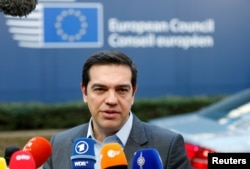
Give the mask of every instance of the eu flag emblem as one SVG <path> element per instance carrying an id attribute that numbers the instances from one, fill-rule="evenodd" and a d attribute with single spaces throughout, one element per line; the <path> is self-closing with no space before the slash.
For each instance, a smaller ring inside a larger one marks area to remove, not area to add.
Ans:
<path id="1" fill-rule="evenodd" d="M 22 19 L 22 20 L 14 18 L 8 18 L 7 24 L 10 28 L 12 34 L 13 32 L 13 38 L 19 42 L 19 46 L 25 47 L 40 48 L 73 48 L 80 47 L 78 48 L 103 47 L 103 7 L 101 3 L 86 3 L 70 2 L 68 3 L 42 3 L 36 6 L 36 10 L 31 13 L 28 17 Z"/>
<path id="2" fill-rule="evenodd" d="M 100 16 L 100 6 L 89 6 L 85 4 L 80 5 L 79 2 L 71 5 L 67 4 L 68 5 L 57 5 L 53 7 L 51 4 L 48 6 L 44 5 L 44 19 L 44 43 L 49 45 L 50 44 L 53 46 L 57 44 L 66 45 L 77 46 L 81 45 L 82 46 L 91 47 L 91 46 L 95 47 L 99 47 L 102 43 L 102 22 Z"/>

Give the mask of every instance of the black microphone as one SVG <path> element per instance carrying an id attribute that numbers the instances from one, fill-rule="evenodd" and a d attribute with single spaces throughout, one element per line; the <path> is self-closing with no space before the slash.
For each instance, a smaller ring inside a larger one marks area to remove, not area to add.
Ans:
<path id="1" fill-rule="evenodd" d="M 145 149 L 139 150 L 135 153 L 133 160 L 132 169 L 163 169 L 163 166 L 161 158 L 158 152 L 155 148 L 149 148 Z"/>
<path id="2" fill-rule="evenodd" d="M 20 150 L 20 148 L 14 145 L 10 145 L 6 147 L 5 150 L 4 158 L 5 158 L 7 166 L 8 166 L 11 158 L 12 154 L 19 150 Z"/>
<path id="3" fill-rule="evenodd" d="M 29 14 L 35 9 L 38 2 L 38 0 L 0 0 L 0 12 L 2 12 L 6 15 L 17 16 L 21 17 L 23 16 L 27 16 Z"/>

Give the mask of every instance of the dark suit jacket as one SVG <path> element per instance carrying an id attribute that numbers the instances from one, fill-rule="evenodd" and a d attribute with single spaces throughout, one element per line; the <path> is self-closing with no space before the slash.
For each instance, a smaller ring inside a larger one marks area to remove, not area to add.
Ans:
<path id="1" fill-rule="evenodd" d="M 184 145 L 183 137 L 179 134 L 173 132 L 141 121 L 134 115 L 133 118 L 133 124 L 132 129 L 124 149 L 125 154 L 127 158 L 129 165 L 128 169 L 132 169 L 132 163 L 134 154 L 138 149 L 149 148 L 156 148 L 161 156 L 164 167 L 164 169 L 191 169 L 189 160 L 187 159 L 185 150 Z M 88 124 L 83 124 L 70 129 L 59 133 L 52 137 L 51 142 L 53 150 L 51 156 L 45 164 L 44 163 L 43 169 L 71 169 L 71 161 L 70 159 L 72 151 L 73 141 L 76 138 L 86 137 L 88 129 Z"/>

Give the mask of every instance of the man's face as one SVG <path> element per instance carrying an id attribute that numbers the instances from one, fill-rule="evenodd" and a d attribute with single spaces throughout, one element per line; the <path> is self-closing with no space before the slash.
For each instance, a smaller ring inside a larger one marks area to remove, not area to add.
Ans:
<path id="1" fill-rule="evenodd" d="M 93 119 L 93 124 L 94 132 L 103 132 L 108 135 L 113 134 L 122 127 L 122 126 L 127 120 L 129 116 L 129 112 L 134 101 L 134 93 L 131 82 L 131 78 L 132 74 L 130 69 L 128 66 L 120 65 L 96 65 L 91 67 L 89 72 L 90 80 L 87 87 L 82 85 L 82 91 L 85 103 L 87 103 Z"/>

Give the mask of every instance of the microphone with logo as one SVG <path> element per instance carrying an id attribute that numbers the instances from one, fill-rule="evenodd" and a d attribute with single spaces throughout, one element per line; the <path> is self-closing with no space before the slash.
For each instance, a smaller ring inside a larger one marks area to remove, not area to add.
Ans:
<path id="1" fill-rule="evenodd" d="M 9 162 L 11 158 L 12 154 L 19 150 L 20 150 L 20 148 L 14 145 L 10 145 L 6 147 L 5 150 L 4 158 L 5 158 L 7 166 L 9 165 Z"/>
<path id="2" fill-rule="evenodd" d="M 0 12 L 2 12 L 6 15 L 17 16 L 21 17 L 23 16 L 27 16 L 29 14 L 35 9 L 38 2 L 38 0 L 0 0 Z"/>
<path id="3" fill-rule="evenodd" d="M 0 169 L 7 169 L 7 165 L 5 159 L 6 158 L 0 157 Z"/>
<path id="4" fill-rule="evenodd" d="M 132 168 L 133 169 L 163 169 L 163 166 L 161 158 L 158 152 L 155 148 L 148 148 L 146 149 L 138 150 L 135 154 L 133 159 Z"/>
<path id="5" fill-rule="evenodd" d="M 13 155 L 11 157 L 9 165 L 9 169 L 36 169 L 35 159 L 34 161 L 32 154 L 30 152 L 26 152 L 22 150 L 20 150 L 13 153 Z"/>
<path id="6" fill-rule="evenodd" d="M 52 147 L 50 143 L 46 138 L 39 136 L 36 137 L 34 137 L 27 142 L 23 149 L 23 151 L 31 153 L 32 156 L 35 162 L 36 166 L 36 168 L 38 168 L 44 164 L 50 156 L 52 152 Z"/>
<path id="7" fill-rule="evenodd" d="M 127 169 L 128 167 L 128 163 L 126 158 L 125 153 L 124 153 L 121 145 L 117 143 L 110 143 L 103 145 L 103 146 L 101 150 L 101 156 L 100 163 L 101 169 Z"/>
<path id="8" fill-rule="evenodd" d="M 95 142 L 93 139 L 89 138 L 78 138 L 74 140 L 74 144 L 73 146 L 71 160 L 72 168 L 75 169 L 94 169 L 94 164 L 96 163 L 96 159 L 94 150 L 94 146 Z"/>

